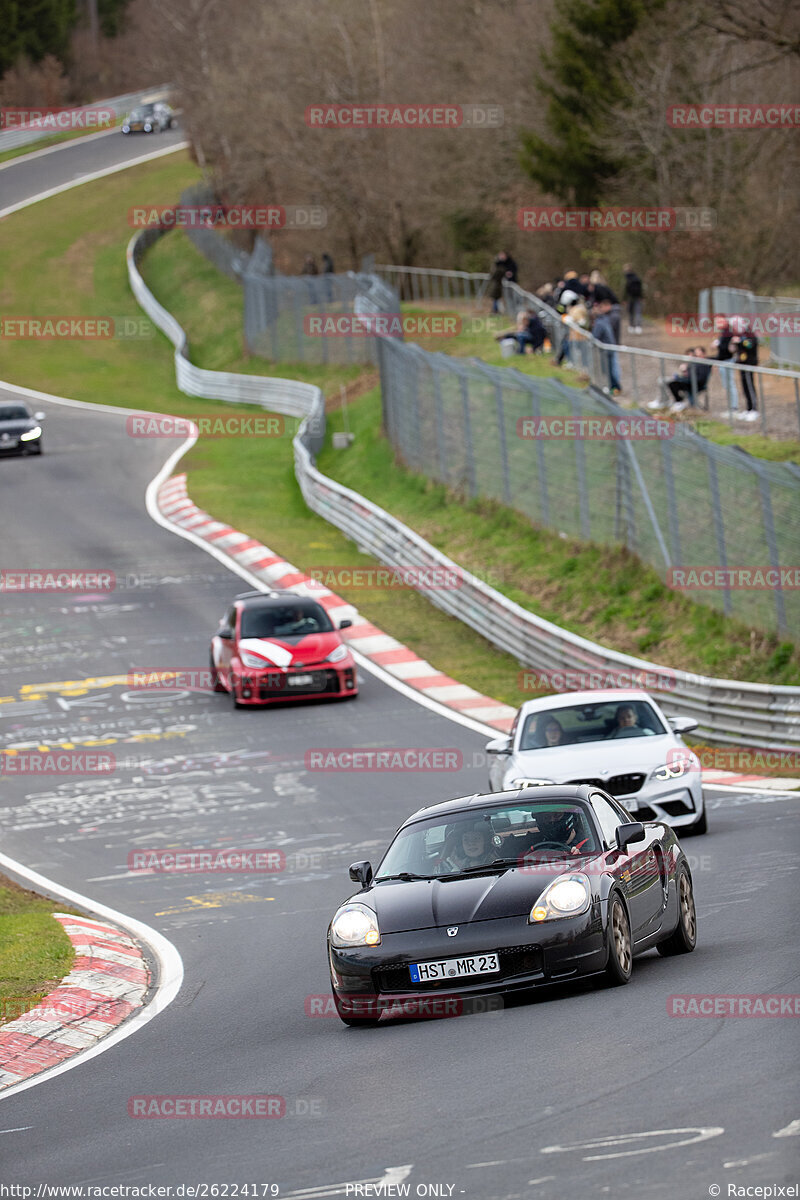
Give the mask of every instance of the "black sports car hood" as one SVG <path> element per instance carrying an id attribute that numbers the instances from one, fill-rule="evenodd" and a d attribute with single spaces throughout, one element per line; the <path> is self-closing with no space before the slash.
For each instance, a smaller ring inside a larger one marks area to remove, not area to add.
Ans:
<path id="1" fill-rule="evenodd" d="M 354 902 L 363 902 L 375 910 L 382 935 L 392 933 L 515 916 L 527 916 L 545 887 L 559 875 L 551 867 L 543 871 L 509 868 L 503 872 L 419 881 L 391 881 L 376 884 L 350 898 Z M 579 869 L 579 864 L 573 864 L 571 870 Z M 571 867 L 565 864 L 565 872 Z"/>

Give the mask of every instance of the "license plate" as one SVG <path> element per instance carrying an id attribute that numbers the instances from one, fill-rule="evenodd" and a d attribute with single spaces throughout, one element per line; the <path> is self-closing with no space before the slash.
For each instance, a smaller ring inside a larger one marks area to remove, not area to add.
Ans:
<path id="1" fill-rule="evenodd" d="M 458 959 L 440 960 L 410 964 L 411 982 L 421 983 L 467 976 L 472 976 L 498 972 L 500 968 L 498 956 L 495 952 L 490 954 L 466 956 Z"/>
<path id="2" fill-rule="evenodd" d="M 313 676 L 308 674 L 304 675 L 288 676 L 287 682 L 291 686 L 299 686 L 308 685 L 313 683 Z"/>

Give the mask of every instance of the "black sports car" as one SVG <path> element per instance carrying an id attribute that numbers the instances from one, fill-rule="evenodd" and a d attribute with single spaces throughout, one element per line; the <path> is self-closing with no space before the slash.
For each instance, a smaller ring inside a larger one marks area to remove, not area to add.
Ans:
<path id="1" fill-rule="evenodd" d="M 33 416 L 22 402 L 0 403 L 0 453 L 41 454 L 43 447 L 41 423 L 46 415 L 40 411 Z"/>
<path id="2" fill-rule="evenodd" d="M 349 877 L 362 888 L 336 911 L 328 930 L 329 963 L 335 1008 L 346 1025 L 374 1024 L 383 1015 L 447 1015 L 468 998 L 495 995 L 603 972 L 611 986 L 629 982 L 633 957 L 655 946 L 663 956 L 693 951 L 696 940 L 696 918 L 690 869 L 674 831 L 663 823 L 639 823 L 614 799 L 592 785 L 535 787 L 457 799 L 420 809 L 400 827 L 374 875 L 369 862 L 352 864 Z"/>

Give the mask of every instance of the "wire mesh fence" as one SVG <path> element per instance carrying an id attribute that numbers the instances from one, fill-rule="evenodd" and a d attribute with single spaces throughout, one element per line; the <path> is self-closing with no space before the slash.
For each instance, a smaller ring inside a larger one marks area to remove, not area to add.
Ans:
<path id="1" fill-rule="evenodd" d="M 380 369 L 384 429 L 398 455 L 411 468 L 469 497 L 489 497 L 518 510 L 536 524 L 587 542 L 628 547 L 673 586 L 686 588 L 692 597 L 756 628 L 786 634 L 800 630 L 800 467 L 771 463 L 704 439 L 682 424 L 630 412 L 601 393 L 607 365 L 604 348 L 589 336 L 576 339 L 583 367 L 595 387 L 581 390 L 514 370 L 427 351 L 398 337 L 373 336 L 365 314 L 398 313 L 400 301 L 387 279 L 364 273 L 292 277 L 267 273 L 272 264 L 250 258 L 242 269 L 247 343 L 251 351 L 280 362 L 377 362 Z M 505 286 L 508 309 L 525 304 L 538 310 L 557 349 L 563 325 L 557 313 L 512 283 Z M 343 317 L 343 336 L 330 330 L 314 337 L 310 320 Z"/>
<path id="2" fill-rule="evenodd" d="M 800 470 L 790 465 L 769 463 L 712 443 L 677 423 L 634 415 L 602 396 L 517 372 L 430 353 L 393 339 L 378 339 L 385 430 L 399 456 L 410 467 L 470 497 L 485 496 L 515 508 L 537 524 L 591 543 L 626 545 L 676 588 L 696 583 L 689 595 L 757 628 L 785 633 L 800 628 L 800 521 Z"/>

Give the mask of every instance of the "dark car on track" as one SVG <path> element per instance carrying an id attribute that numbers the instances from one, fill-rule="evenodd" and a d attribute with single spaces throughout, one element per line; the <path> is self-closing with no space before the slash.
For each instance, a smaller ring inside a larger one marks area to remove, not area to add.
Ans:
<path id="1" fill-rule="evenodd" d="M 25 404 L 18 402 L 0 404 L 0 453 L 29 454 L 42 454 L 43 444 L 41 423 L 46 415 L 41 412 L 32 415 Z"/>
<path id="2" fill-rule="evenodd" d="M 130 112 L 123 122 L 121 129 L 122 133 L 126 135 L 136 132 L 152 133 L 165 131 L 172 128 L 176 125 L 175 114 L 169 105 L 163 102 L 151 102 L 138 105 Z"/>
<path id="3" fill-rule="evenodd" d="M 310 698 L 353 698 L 358 692 L 355 662 L 339 631 L 352 625 L 351 620 L 341 620 L 337 628 L 322 605 L 311 598 L 282 589 L 267 593 L 253 592 L 238 595 L 222 620 L 211 642 L 210 663 L 212 685 L 215 691 L 230 693 L 235 707 L 258 706 Z"/>
<path id="4" fill-rule="evenodd" d="M 362 888 L 338 909 L 328 929 L 328 953 L 334 1004 L 347 1025 L 373 1025 L 383 1015 L 448 1015 L 441 1003 L 519 991 L 589 975 L 603 975 L 611 986 L 629 982 L 633 957 L 653 947 L 666 956 L 693 951 L 696 940 L 696 918 L 690 867 L 673 830 L 663 823 L 636 821 L 615 799 L 593 786 L 533 787 L 457 799 L 420 809 L 400 827 L 374 875 L 369 862 L 352 864 L 349 877 Z"/>

